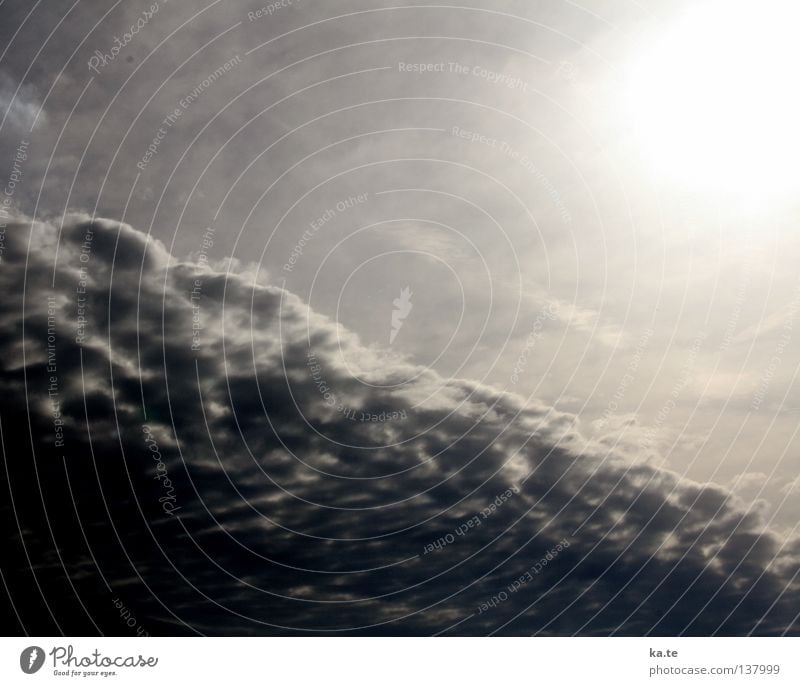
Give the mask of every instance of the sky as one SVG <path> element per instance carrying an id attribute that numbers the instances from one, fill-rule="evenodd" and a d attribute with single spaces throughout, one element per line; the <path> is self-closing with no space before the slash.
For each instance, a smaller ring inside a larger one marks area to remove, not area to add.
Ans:
<path id="1" fill-rule="evenodd" d="M 713 635 L 797 634 L 798 571 L 797 347 L 794 338 L 800 300 L 795 116 L 800 105 L 792 90 L 791 3 L 770 0 L 756 13 L 742 3 L 626 2 L 466 2 L 457 6 L 304 0 L 262 4 L 237 0 L 43 3 L 8 0 L 0 4 L 0 275 L 3 284 L 0 419 L 4 462 L 0 515 L 10 554 L 0 564 L 5 634 Z"/>

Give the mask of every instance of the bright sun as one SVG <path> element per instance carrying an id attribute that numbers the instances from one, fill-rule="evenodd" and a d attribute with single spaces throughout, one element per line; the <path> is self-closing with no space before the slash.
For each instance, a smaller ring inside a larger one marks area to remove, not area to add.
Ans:
<path id="1" fill-rule="evenodd" d="M 761 197 L 800 188 L 800 0 L 766 0 L 756 3 L 743 0 L 720 0 L 696 5 L 688 10 L 649 47 L 631 72 L 626 94 L 626 107 L 642 150 L 655 168 L 677 181 L 698 189 L 717 190 Z"/>

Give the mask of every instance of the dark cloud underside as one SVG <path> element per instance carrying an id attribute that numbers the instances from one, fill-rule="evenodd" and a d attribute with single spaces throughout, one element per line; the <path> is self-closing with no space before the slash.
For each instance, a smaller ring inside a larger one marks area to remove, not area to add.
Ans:
<path id="1" fill-rule="evenodd" d="M 118 599 L 150 634 L 271 634 L 317 632 L 376 634 L 490 634 L 763 634 L 796 633 L 798 547 L 764 530 L 755 512 L 742 509 L 729 492 L 603 452 L 582 439 L 573 416 L 466 379 L 449 379 L 362 346 L 357 337 L 309 309 L 292 293 L 256 282 L 251 273 L 202 268 L 173 259 L 161 244 L 128 225 L 71 216 L 64 223 L 9 226 L 1 272 L 3 337 L 0 407 L 4 455 L 2 521 L 6 539 L 1 575 L 17 607 L 4 600 L 5 633 L 132 634 L 113 599 Z M 506 590 L 564 540 L 569 543 L 514 592 Z M 334 404 L 355 412 L 395 418 L 369 422 L 349 419 Z M 55 445 L 54 397 L 64 422 L 63 445 Z M 359 360 L 358 381 L 341 365 L 340 345 L 347 360 Z M 164 463 L 159 467 L 142 426 L 147 424 Z M 201 323 L 198 350 L 192 350 L 193 314 Z M 55 335 L 54 359 L 48 359 L 48 335 Z M 431 551 L 431 544 L 449 536 L 453 542 Z M 78 306 L 84 307 L 85 328 L 78 330 Z M 508 599 L 480 610 L 505 590 Z"/>

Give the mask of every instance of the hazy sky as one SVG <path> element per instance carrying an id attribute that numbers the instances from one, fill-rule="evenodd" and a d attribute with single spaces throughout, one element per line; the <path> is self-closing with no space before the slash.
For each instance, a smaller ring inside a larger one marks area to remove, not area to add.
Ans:
<path id="1" fill-rule="evenodd" d="M 690 11 L 684 2 L 501 2 L 432 6 L 360 1 L 95 2 L 49 3 L 8 0 L 0 5 L 0 180 L 3 205 L 4 359 L 2 429 L 33 456 L 54 485 L 49 508 L 68 507 L 90 532 L 64 526 L 67 561 L 56 554 L 57 530 L 36 543 L 34 568 L 58 578 L 80 606 L 82 580 L 106 571 L 108 588 L 132 585 L 127 597 L 155 633 L 342 629 L 387 624 L 386 633 L 435 633 L 459 622 L 463 633 L 642 633 L 783 631 L 797 626 L 786 596 L 797 590 L 798 349 L 795 336 L 800 299 L 797 185 L 784 163 L 798 134 L 780 126 L 797 102 L 774 100 L 782 65 L 768 39 L 781 23 L 781 2 L 748 22 Z M 93 599 L 83 618 L 37 608 L 19 618 L 42 630 L 119 632 L 112 603 Z M 537 578 L 538 592 L 488 614 L 477 609 L 566 538 L 556 575 Z M 119 543 L 132 557 L 91 548 L 104 482 L 120 503 L 145 502 L 120 523 Z M 51 517 L 27 496 L 28 467 L 11 466 L 10 491 L 21 495 L 3 511 L 12 535 L 24 545 L 26 524 L 10 513 L 30 508 L 28 529 L 38 537 Z M 151 473 L 142 423 L 150 427 L 181 499 L 181 516 L 164 511 Z M 52 395 L 47 396 L 48 315 L 58 321 L 58 384 L 67 445 L 53 443 Z M 518 489 L 458 546 L 423 554 L 425 546 L 456 529 L 509 489 Z M 83 516 L 63 487 L 70 468 L 90 481 Z M 21 589 L 36 583 L 17 568 L 2 569 Z M 716 608 L 713 620 L 692 616 L 705 602 Z M 660 598 L 661 585 L 678 590 L 668 602 Z M 325 609 L 330 602 L 344 606 L 336 620 Z M 86 458 L 107 462 L 95 474 Z"/>

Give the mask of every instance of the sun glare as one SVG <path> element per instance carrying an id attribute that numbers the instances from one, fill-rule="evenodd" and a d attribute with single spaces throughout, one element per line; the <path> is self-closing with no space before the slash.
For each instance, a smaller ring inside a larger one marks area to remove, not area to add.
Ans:
<path id="1" fill-rule="evenodd" d="M 796 35 L 800 17 L 800 4 L 794 0 L 768 0 L 758 3 L 730 0 L 702 4 L 690 8 L 649 46 L 631 71 L 626 94 L 626 108 L 644 156 L 660 172 L 683 184 L 698 188 L 762 197 L 800 187 L 800 77 L 800 43 Z"/>

